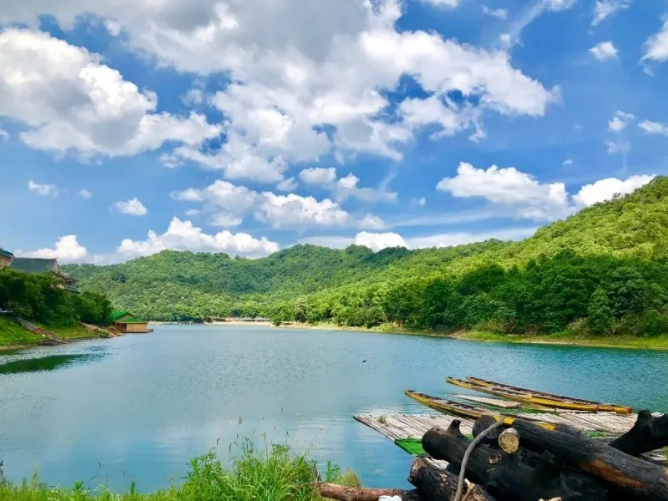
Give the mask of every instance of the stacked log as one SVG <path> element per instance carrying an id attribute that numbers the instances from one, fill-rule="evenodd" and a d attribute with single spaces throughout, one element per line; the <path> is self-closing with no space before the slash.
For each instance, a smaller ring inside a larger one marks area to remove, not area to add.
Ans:
<path id="1" fill-rule="evenodd" d="M 417 489 L 410 491 L 351 489 L 337 493 L 330 487 L 319 487 L 323 496 L 344 501 L 369 501 L 382 495 L 399 496 L 405 501 L 462 501 L 456 495 L 461 468 L 470 483 L 462 497 L 469 501 L 534 501 L 559 499 L 566 501 L 668 501 L 668 469 L 641 457 L 645 453 L 668 446 L 668 416 L 655 417 L 648 411 L 641 411 L 633 428 L 610 443 L 587 437 L 570 427 L 559 427 L 555 430 L 547 430 L 530 421 L 515 420 L 511 428 L 490 431 L 470 452 L 464 466 L 465 453 L 470 449 L 472 441 L 460 432 L 460 421 L 454 419 L 448 429 L 434 427 L 422 437 L 423 448 L 433 458 L 449 462 L 448 470 L 439 470 L 429 461 L 419 458 L 413 463 L 408 480 Z M 485 415 L 474 424 L 474 438 L 490 427 L 497 421 Z"/>

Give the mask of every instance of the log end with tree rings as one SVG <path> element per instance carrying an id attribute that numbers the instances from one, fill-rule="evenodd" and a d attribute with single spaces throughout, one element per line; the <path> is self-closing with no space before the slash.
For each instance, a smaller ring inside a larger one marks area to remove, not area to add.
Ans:
<path id="1" fill-rule="evenodd" d="M 511 428 L 506 430 L 505 430 L 499 435 L 498 440 L 498 445 L 505 453 L 510 454 L 514 454 L 518 451 L 520 443 L 520 439 L 519 434 L 516 429 Z"/>

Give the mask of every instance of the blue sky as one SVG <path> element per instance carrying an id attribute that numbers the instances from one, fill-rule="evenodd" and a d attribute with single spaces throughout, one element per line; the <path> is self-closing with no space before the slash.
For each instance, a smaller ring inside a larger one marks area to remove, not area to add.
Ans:
<path id="1" fill-rule="evenodd" d="M 517 239 L 530 235 L 539 226 L 570 215 L 587 206 L 633 190 L 668 171 L 668 66 L 668 3 L 657 0 L 340 0 L 336 2 L 305 0 L 170 0 L 155 2 L 62 0 L 58 2 L 0 0 L 0 246 L 24 255 L 58 257 L 64 262 L 118 262 L 168 249 L 219 252 L 258 258 L 301 241 L 340 248 L 356 242 L 375 249 L 402 244 L 411 248 L 451 245 L 492 238 Z"/>

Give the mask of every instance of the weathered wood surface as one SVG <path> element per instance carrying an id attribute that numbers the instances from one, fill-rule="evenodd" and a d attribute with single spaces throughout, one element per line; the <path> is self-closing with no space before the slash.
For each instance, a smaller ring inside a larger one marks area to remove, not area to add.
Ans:
<path id="1" fill-rule="evenodd" d="M 466 466 L 466 475 L 469 480 L 484 487 L 500 501 L 535 501 L 542 498 L 549 499 L 559 496 L 566 500 L 586 499 L 592 501 L 606 500 L 607 491 L 594 479 L 572 468 L 561 470 L 551 454 L 540 455 L 520 449 L 520 454 L 509 455 L 492 446 L 481 444 L 473 450 Z M 451 466 L 457 467 L 461 465 L 463 456 L 471 441 L 459 432 L 456 420 L 447 430 L 439 428 L 431 429 L 423 438 L 423 448 L 434 457 L 448 461 Z"/>
<path id="2" fill-rule="evenodd" d="M 334 484 L 326 483 L 319 483 L 318 488 L 321 496 L 328 499 L 332 499 L 340 501 L 376 501 L 382 496 L 399 496 L 404 501 L 418 501 L 426 499 L 419 496 L 416 490 L 385 489 L 346 487 Z"/>
<path id="3" fill-rule="evenodd" d="M 668 416 L 664 415 L 654 417 L 649 410 L 644 410 L 639 412 L 636 422 L 630 430 L 610 443 L 610 446 L 634 456 L 638 456 L 644 453 L 668 446 Z"/>
<path id="4" fill-rule="evenodd" d="M 513 428 L 505 430 L 499 435 L 498 440 L 498 444 L 502 451 L 508 454 L 513 454 L 517 452 L 519 448 L 520 444 L 520 437 L 518 432 Z"/>
<path id="5" fill-rule="evenodd" d="M 599 478 L 632 496 L 642 499 L 668 501 L 668 469 L 631 456 L 600 441 L 557 431 L 548 431 L 530 422 L 518 420 L 513 425 L 522 438 L 522 447 L 541 453 L 547 451 L 554 455 L 562 461 L 578 468 L 584 472 Z"/>
<path id="6" fill-rule="evenodd" d="M 519 402 L 515 402 L 506 400 L 497 399 L 489 397 L 483 397 L 472 395 L 462 394 L 458 394 L 454 397 L 462 399 L 495 407 L 506 409 L 516 409 L 521 407 L 523 405 Z"/>
<path id="7" fill-rule="evenodd" d="M 434 468 L 422 458 L 418 458 L 413 463 L 408 480 L 413 485 L 417 488 L 422 499 L 426 501 L 453 501 L 456 492 L 458 478 L 455 474 L 445 471 L 440 471 Z M 495 499 L 481 487 L 476 485 L 468 492 L 467 501 L 495 501 Z"/>

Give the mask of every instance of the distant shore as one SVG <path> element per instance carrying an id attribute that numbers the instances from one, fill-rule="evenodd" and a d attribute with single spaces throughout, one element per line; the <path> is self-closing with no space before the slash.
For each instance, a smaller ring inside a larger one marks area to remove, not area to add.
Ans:
<path id="1" fill-rule="evenodd" d="M 579 336 L 569 332 L 553 334 L 535 335 L 502 334 L 476 331 L 462 330 L 451 332 L 423 329 L 413 329 L 401 327 L 391 324 L 383 324 L 371 328 L 342 326 L 330 323 L 311 324 L 296 322 L 287 322 L 277 326 L 266 320 L 258 321 L 233 319 L 235 320 L 211 322 L 202 325 L 233 326 L 255 325 L 289 329 L 302 329 L 376 333 L 384 334 L 405 335 L 479 342 L 488 342 L 510 344 L 524 344 L 545 345 L 628 349 L 668 351 L 668 335 L 643 338 L 626 336 L 618 337 L 607 337 Z"/>

